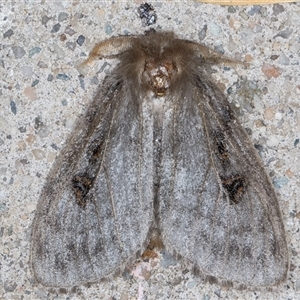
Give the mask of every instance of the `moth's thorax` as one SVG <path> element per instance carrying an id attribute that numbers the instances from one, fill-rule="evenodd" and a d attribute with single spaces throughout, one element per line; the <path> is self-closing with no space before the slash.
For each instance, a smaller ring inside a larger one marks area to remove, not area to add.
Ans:
<path id="1" fill-rule="evenodd" d="M 173 78 L 178 72 L 177 66 L 172 60 L 162 59 L 157 60 L 151 57 L 145 60 L 144 70 L 142 74 L 142 80 L 155 94 L 158 97 L 164 96 L 169 88 L 170 88 L 171 82 Z"/>

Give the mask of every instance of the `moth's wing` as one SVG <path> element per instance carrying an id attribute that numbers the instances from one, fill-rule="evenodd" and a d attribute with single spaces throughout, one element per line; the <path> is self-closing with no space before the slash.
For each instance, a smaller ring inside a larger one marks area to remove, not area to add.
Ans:
<path id="1" fill-rule="evenodd" d="M 108 275 L 121 267 L 143 249 L 153 217 L 152 197 L 152 122 L 146 122 L 149 111 L 138 104 L 138 100 L 133 87 L 112 77 L 105 82 L 95 98 L 86 115 L 74 131 L 66 146 L 62 151 L 49 175 L 39 201 L 33 225 L 31 257 L 33 270 L 37 281 L 47 286 L 58 287 L 66 287 L 97 280 Z"/>
<path id="2" fill-rule="evenodd" d="M 288 268 L 288 253 L 281 213 L 275 191 L 247 134 L 235 117 L 225 97 L 213 84 L 205 80 L 195 79 L 197 86 L 186 83 L 180 96 L 175 95 L 170 101 L 174 107 L 166 116 L 163 128 L 163 150 L 160 198 L 160 222 L 163 240 L 167 247 L 188 260 L 208 279 L 241 284 L 249 286 L 270 286 L 278 284 L 286 279 Z"/>

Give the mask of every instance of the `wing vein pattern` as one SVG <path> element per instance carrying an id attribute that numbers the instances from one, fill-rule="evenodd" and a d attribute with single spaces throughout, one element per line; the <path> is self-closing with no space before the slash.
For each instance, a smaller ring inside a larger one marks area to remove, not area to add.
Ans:
<path id="1" fill-rule="evenodd" d="M 267 285 L 276 285 L 285 278 L 287 261 L 281 259 L 287 256 L 285 236 L 277 234 L 283 232 L 281 218 L 280 211 L 273 188 L 245 131 L 240 125 L 223 94 L 201 74 L 195 86 L 186 82 L 181 96 L 177 98 L 170 119 L 166 118 L 163 127 L 163 142 L 164 156 L 162 160 L 162 183 L 159 200 L 161 204 L 160 216 L 163 239 L 167 247 L 197 266 L 202 273 L 233 282 L 244 280 L 245 284 L 258 285 L 263 281 Z M 171 186 L 168 178 L 172 173 Z M 202 166 L 201 171 L 194 165 Z M 251 180 L 248 175 L 252 171 Z M 250 266 L 256 264 L 256 269 Z"/>
<path id="2" fill-rule="evenodd" d="M 150 112 L 134 92 L 130 92 L 132 97 L 121 97 L 134 89 L 130 81 L 126 83 L 118 81 L 113 75 L 104 81 L 104 87 L 99 91 L 83 120 L 76 127 L 65 148 L 64 147 L 47 179 L 47 183 L 42 192 L 41 200 L 38 205 L 33 227 L 35 234 L 33 240 L 32 254 L 33 267 L 37 280 L 48 286 L 66 286 L 95 281 L 110 274 L 134 258 L 138 252 L 143 250 L 153 221 L 152 192 L 152 168 L 149 168 L 153 160 L 151 121 L 142 125 L 143 120 L 151 120 Z M 43 272 L 48 269 L 54 270 L 51 275 Z M 143 114 L 148 114 L 143 118 L 139 118 Z"/>

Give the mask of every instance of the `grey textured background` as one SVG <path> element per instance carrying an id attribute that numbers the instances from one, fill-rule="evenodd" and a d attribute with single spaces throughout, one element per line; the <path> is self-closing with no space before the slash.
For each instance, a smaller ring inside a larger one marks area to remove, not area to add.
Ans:
<path id="1" fill-rule="evenodd" d="M 0 299 L 220 299 L 298 299 L 300 291 L 300 243 L 299 238 L 300 210 L 299 195 L 300 140 L 299 96 L 300 4 L 235 7 L 222 7 L 190 1 L 171 1 L 151 2 L 159 18 L 153 27 L 158 30 L 174 30 L 178 37 L 202 42 L 231 57 L 250 62 L 250 67 L 216 68 L 215 78 L 236 109 L 245 128 L 248 128 L 274 184 L 280 200 L 290 250 L 291 268 L 286 285 L 272 291 L 238 291 L 204 283 L 199 277 L 194 276 L 167 253 L 159 253 L 158 258 L 148 262 L 138 262 L 121 275 L 90 287 L 80 287 L 76 293 L 63 294 L 49 293 L 46 289 L 35 285 L 29 266 L 29 252 L 31 225 L 37 201 L 46 176 L 58 152 L 72 128 L 76 119 L 93 97 L 98 85 L 114 63 L 113 61 L 98 61 L 83 79 L 75 68 L 87 55 L 95 43 L 111 36 L 122 34 L 142 34 L 145 29 L 134 11 L 141 2 L 61 1 L 26 1 L 14 3 L 0 2 L 0 13 L 1 35 L 0 42 L 0 187 Z"/>

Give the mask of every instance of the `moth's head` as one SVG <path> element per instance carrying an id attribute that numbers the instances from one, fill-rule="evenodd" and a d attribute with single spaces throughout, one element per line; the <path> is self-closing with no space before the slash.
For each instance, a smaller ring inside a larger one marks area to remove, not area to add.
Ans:
<path id="1" fill-rule="evenodd" d="M 162 33 L 152 32 L 152 31 L 143 36 L 129 38 L 125 49 L 120 56 L 120 63 L 123 76 L 125 80 L 130 79 L 137 79 L 136 86 L 141 88 L 147 92 L 153 92 L 156 97 L 161 97 L 166 95 L 171 90 L 177 87 L 179 82 L 186 77 L 187 74 L 192 73 L 194 64 L 195 52 L 186 42 L 176 38 L 173 33 L 166 32 Z"/>
<path id="2" fill-rule="evenodd" d="M 165 95 L 170 87 L 173 78 L 177 75 L 178 71 L 176 64 L 173 60 L 167 58 L 155 59 L 154 57 L 150 57 L 145 59 L 144 70 L 142 74 L 144 84 L 151 89 L 158 98 Z"/>

